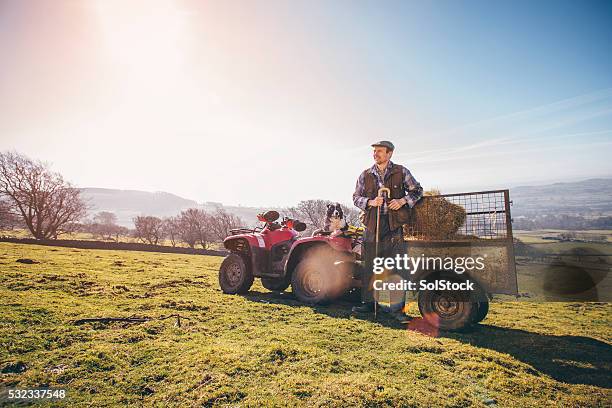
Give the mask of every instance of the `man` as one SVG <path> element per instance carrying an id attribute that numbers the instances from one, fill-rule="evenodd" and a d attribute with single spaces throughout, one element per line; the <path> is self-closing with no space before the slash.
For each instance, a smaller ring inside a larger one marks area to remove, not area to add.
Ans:
<path id="1" fill-rule="evenodd" d="M 353 307 L 353 312 L 368 312 L 374 310 L 373 284 L 373 260 L 375 256 L 388 257 L 406 253 L 406 247 L 403 237 L 403 230 L 402 225 L 409 221 L 409 210 L 423 197 L 423 189 L 407 168 L 390 161 L 394 151 L 394 145 L 389 141 L 381 141 L 372 145 L 375 164 L 370 168 L 363 171 L 357 181 L 353 199 L 354 205 L 365 212 L 364 255 L 365 265 L 361 291 L 362 299 L 362 305 Z M 375 255 L 376 226 L 377 210 L 380 206 L 379 236 L 379 254 Z M 378 189 L 385 186 L 391 191 L 389 201 L 378 196 Z"/>

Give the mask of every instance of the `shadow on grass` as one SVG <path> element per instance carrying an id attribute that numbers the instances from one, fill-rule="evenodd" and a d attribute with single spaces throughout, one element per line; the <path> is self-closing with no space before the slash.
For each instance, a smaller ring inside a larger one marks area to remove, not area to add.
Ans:
<path id="1" fill-rule="evenodd" d="M 478 347 L 486 348 L 508 354 L 559 381 L 574 384 L 581 384 L 592 385 L 605 388 L 612 389 L 612 346 L 604 342 L 589 337 L 562 335 L 561 336 L 540 334 L 518 329 L 504 328 L 480 323 L 467 333 L 445 333 L 444 336 Z"/>
<path id="2" fill-rule="evenodd" d="M 375 321 L 382 325 L 400 330 L 414 330 L 430 336 L 451 338 L 464 343 L 508 354 L 556 380 L 572 384 L 592 385 L 612 389 L 612 346 L 604 342 L 584 336 L 561 336 L 540 334 L 518 329 L 506 328 L 482 324 L 477 325 L 463 332 L 440 332 L 425 323 L 421 317 L 414 318 L 407 324 L 403 324 L 384 313 L 380 313 Z M 351 318 L 373 321 L 373 314 L 353 314 L 350 309 L 355 303 L 348 300 L 342 300 L 333 304 L 309 306 L 316 312 L 337 318 Z M 291 293 L 252 292 L 243 296 L 250 301 L 293 306 L 306 306 L 293 297 Z"/>

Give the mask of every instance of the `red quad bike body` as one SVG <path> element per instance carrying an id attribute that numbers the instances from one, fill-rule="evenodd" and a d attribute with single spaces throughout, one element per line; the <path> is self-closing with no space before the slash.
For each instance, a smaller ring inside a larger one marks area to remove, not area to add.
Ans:
<path id="1" fill-rule="evenodd" d="M 255 278 L 260 278 L 264 287 L 273 291 L 283 291 L 291 285 L 293 293 L 300 301 L 311 304 L 325 303 L 343 295 L 359 283 L 353 277 L 359 267 L 358 254 L 353 251 L 359 244 L 359 237 L 340 234 L 319 235 L 305 238 L 298 238 L 300 232 L 307 227 L 299 221 L 285 218 L 280 224 L 276 222 L 279 216 L 276 211 L 269 211 L 257 217 L 265 225 L 261 228 L 240 228 L 231 231 L 231 235 L 224 240 L 224 245 L 231 253 L 222 263 L 219 273 L 219 282 L 223 292 L 231 294 L 246 293 L 250 288 Z"/>

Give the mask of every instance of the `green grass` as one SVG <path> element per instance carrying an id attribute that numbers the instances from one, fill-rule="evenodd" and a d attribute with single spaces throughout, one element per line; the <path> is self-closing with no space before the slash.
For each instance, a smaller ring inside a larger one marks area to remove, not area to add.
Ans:
<path id="1" fill-rule="evenodd" d="M 64 406 L 134 405 L 179 406 L 435 406 L 609 406 L 611 396 L 612 334 L 611 304 L 493 302 L 488 319 L 476 328 L 466 333 L 424 335 L 383 316 L 379 321 L 351 316 L 348 302 L 325 307 L 302 306 L 289 295 L 273 295 L 256 283 L 247 296 L 222 295 L 216 280 L 220 257 L 75 249 L 0 243 L 0 386 L 21 388 L 45 386 L 67 388 L 69 397 Z M 177 328 L 174 319 L 156 320 L 139 324 L 114 323 L 73 325 L 75 318 L 109 316 L 164 316 L 177 313 L 190 319 Z M 31 258 L 41 263 L 31 265 L 16 263 L 17 258 Z"/>
<path id="2" fill-rule="evenodd" d="M 94 241 L 111 242 L 134 243 L 142 243 L 144 242 L 132 236 L 121 235 L 118 237 L 118 241 L 114 238 L 105 240 L 98 236 L 85 232 L 73 232 L 69 233 L 63 233 L 58 235 L 58 240 L 71 240 Z M 28 230 L 16 228 L 9 230 L 0 230 L 0 236 L 15 238 L 33 238 L 33 236 Z M 223 250 L 225 249 L 222 242 L 209 242 L 206 249 L 217 250 Z M 172 241 L 168 239 L 163 239 L 158 242 L 158 245 L 168 246 L 172 246 Z M 174 246 L 178 247 L 189 248 L 189 245 L 181 241 L 176 241 Z M 202 246 L 198 244 L 196 248 L 201 250 Z"/>
<path id="3" fill-rule="evenodd" d="M 570 232 L 576 234 L 578 238 L 588 239 L 597 236 L 605 235 L 607 244 L 612 243 L 612 230 L 572 230 L 550 229 L 546 229 L 542 230 L 513 230 L 513 236 L 528 244 L 537 243 L 551 243 L 551 240 L 542 239 L 546 236 L 557 236 L 562 233 L 566 233 Z"/>

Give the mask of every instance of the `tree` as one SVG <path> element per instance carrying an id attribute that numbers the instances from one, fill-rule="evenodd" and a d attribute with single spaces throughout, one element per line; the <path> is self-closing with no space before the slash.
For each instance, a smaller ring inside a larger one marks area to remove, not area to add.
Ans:
<path id="1" fill-rule="evenodd" d="M 179 234 L 181 240 L 186 243 L 189 247 L 194 248 L 199 243 L 203 248 L 206 249 L 208 245 L 208 237 L 207 232 L 209 220 L 207 213 L 200 209 L 195 208 L 191 208 L 181 212 L 179 216 L 180 233 Z"/>
<path id="2" fill-rule="evenodd" d="M 114 232 L 115 238 L 113 239 L 117 242 L 119 242 L 120 235 L 121 236 L 126 236 L 126 237 L 130 235 L 130 232 L 129 228 L 123 226 L 115 225 L 114 228 Z"/>
<path id="3" fill-rule="evenodd" d="M 8 201 L 12 213 L 22 218 L 24 223 L 32 235 L 37 239 L 57 238 L 58 233 L 65 232 L 81 218 L 85 215 L 86 206 L 80 196 L 80 191 L 64 180 L 59 173 L 51 171 L 47 165 L 39 161 L 34 161 L 25 156 L 15 152 L 2 152 L 0 156 L 0 197 Z"/>
<path id="4" fill-rule="evenodd" d="M 143 242 L 155 245 L 163 238 L 163 222 L 160 218 L 152 216 L 136 216 L 133 220 L 135 227 L 134 236 Z"/>
<path id="5" fill-rule="evenodd" d="M 328 200 L 315 199 L 317 200 L 312 199 L 310 200 L 304 200 L 299 202 L 297 206 L 297 211 L 302 214 L 303 218 L 301 221 L 308 223 L 315 229 L 323 227 L 327 211 L 327 205 L 332 202 Z"/>
<path id="6" fill-rule="evenodd" d="M 353 206 L 345 206 L 343 205 L 345 220 L 349 225 L 357 226 L 361 226 L 361 219 L 360 221 L 361 210 Z"/>
<path id="7" fill-rule="evenodd" d="M 230 234 L 230 230 L 234 228 L 238 227 L 242 224 L 242 220 L 238 217 L 233 214 L 229 213 L 222 208 L 218 208 L 213 215 L 209 215 L 209 226 L 212 234 L 218 241 L 222 241 Z"/>
<path id="8" fill-rule="evenodd" d="M 164 224 L 163 223 L 164 236 L 170 240 L 172 246 L 175 247 L 179 239 L 181 231 L 181 225 L 179 217 L 168 217 L 163 220 Z"/>
<path id="9" fill-rule="evenodd" d="M 113 212 L 103 211 L 94 215 L 93 222 L 87 224 L 87 230 L 95 236 L 93 237 L 99 237 L 104 240 L 114 239 L 118 242 L 119 236 L 127 233 L 127 228 L 116 225 L 117 217 Z"/>
<path id="10" fill-rule="evenodd" d="M 13 212 L 10 204 L 7 200 L 0 199 L 0 230 L 11 230 L 19 225 L 19 219 Z"/>
<path id="11" fill-rule="evenodd" d="M 118 220 L 117 216 L 113 213 L 108 211 L 101 211 L 94 215 L 93 220 L 96 223 L 104 225 L 116 225 Z"/>

